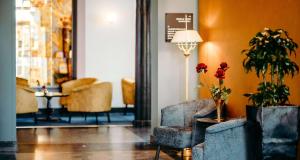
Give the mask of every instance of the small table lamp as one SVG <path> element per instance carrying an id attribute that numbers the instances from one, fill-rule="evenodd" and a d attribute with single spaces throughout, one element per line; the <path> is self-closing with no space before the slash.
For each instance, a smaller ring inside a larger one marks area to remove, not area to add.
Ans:
<path id="1" fill-rule="evenodd" d="M 185 30 L 181 31 L 177 31 L 174 36 L 171 42 L 176 44 L 180 50 L 184 52 L 185 60 L 185 100 L 188 100 L 189 98 L 189 93 L 188 95 L 189 89 L 188 90 L 189 86 L 189 57 L 191 53 L 191 51 L 195 49 L 198 43 L 203 41 L 197 31 L 193 30 Z"/>

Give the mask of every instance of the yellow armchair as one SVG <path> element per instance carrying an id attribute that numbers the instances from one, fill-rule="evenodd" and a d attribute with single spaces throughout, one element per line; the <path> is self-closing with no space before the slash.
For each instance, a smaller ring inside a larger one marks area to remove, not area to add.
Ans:
<path id="1" fill-rule="evenodd" d="M 70 113 L 69 118 L 69 123 L 71 123 L 72 113 L 75 112 L 91 113 L 95 113 L 96 118 L 96 122 L 98 125 L 98 113 L 100 112 L 104 112 L 107 114 L 108 122 L 110 122 L 110 117 L 109 112 L 111 111 L 112 95 L 112 83 L 108 82 L 101 82 L 103 83 L 98 83 L 87 86 L 82 86 L 78 88 L 74 88 L 69 96 L 68 102 L 69 106 L 68 105 L 67 109 Z"/>
<path id="2" fill-rule="evenodd" d="M 35 123 L 37 122 L 36 113 L 37 111 L 38 113 L 38 105 L 37 100 L 35 96 L 35 90 L 31 89 L 28 84 L 28 82 L 26 79 L 20 78 L 16 78 L 16 114 L 24 114 L 31 113 L 33 114 Z"/>
<path id="3" fill-rule="evenodd" d="M 128 107 L 128 105 L 134 105 L 135 103 L 135 82 L 132 80 L 125 78 L 124 77 L 121 81 L 122 91 L 123 98 L 123 102 L 125 105 L 124 115 L 126 115 Z"/>
<path id="4" fill-rule="evenodd" d="M 97 81 L 97 79 L 95 78 L 80 78 L 82 79 L 73 80 L 66 82 L 62 84 L 62 93 L 65 94 L 71 94 L 72 90 L 75 88 L 79 88 L 83 86 L 86 86 L 91 85 Z M 60 100 L 60 104 L 63 106 L 67 108 L 69 104 L 68 103 L 68 102 L 70 98 L 70 96 L 66 97 L 61 97 Z"/>

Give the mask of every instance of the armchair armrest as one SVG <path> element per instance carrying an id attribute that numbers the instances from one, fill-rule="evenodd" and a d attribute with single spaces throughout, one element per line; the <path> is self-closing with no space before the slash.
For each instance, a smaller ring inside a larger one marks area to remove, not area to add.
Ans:
<path id="1" fill-rule="evenodd" d="M 91 88 L 93 85 L 84 85 L 82 86 L 76 87 L 72 89 L 72 92 L 77 92 Z"/>
<path id="2" fill-rule="evenodd" d="M 204 143 L 200 143 L 202 144 L 199 144 L 193 147 L 192 150 L 192 155 L 193 159 L 198 160 L 203 160 L 204 158 Z"/>
<path id="3" fill-rule="evenodd" d="M 225 122 L 221 123 L 211 126 L 206 129 L 206 133 L 215 133 L 220 132 L 231 129 L 239 127 L 245 125 L 246 121 L 245 119 L 235 119 L 237 120 L 232 120 Z"/>
<path id="4" fill-rule="evenodd" d="M 30 93 L 34 93 L 37 92 L 33 89 L 28 87 L 21 86 L 17 86 L 17 87 L 26 91 Z"/>
<path id="5" fill-rule="evenodd" d="M 80 79 L 72 80 L 65 82 L 61 84 L 62 88 L 62 92 L 64 93 L 68 93 L 72 92 L 73 89 L 81 86 L 89 85 L 93 84 L 98 80 L 95 78 L 82 78 Z"/>
<path id="6" fill-rule="evenodd" d="M 216 107 L 212 105 L 210 105 L 206 107 L 195 113 L 193 116 L 194 119 L 199 118 L 212 118 L 216 116 Z"/>
<path id="7" fill-rule="evenodd" d="M 25 87 L 27 88 L 22 88 L 25 90 L 31 93 L 35 93 L 36 91 L 33 89 L 29 88 Z"/>

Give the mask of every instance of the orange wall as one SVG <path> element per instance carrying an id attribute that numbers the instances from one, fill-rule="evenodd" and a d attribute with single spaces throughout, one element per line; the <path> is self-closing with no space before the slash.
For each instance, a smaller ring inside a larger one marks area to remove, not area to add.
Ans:
<path id="1" fill-rule="evenodd" d="M 230 69 L 227 71 L 226 76 L 225 84 L 233 90 L 229 100 L 228 107 L 230 116 L 236 117 L 245 115 L 245 106 L 247 103 L 247 99 L 242 94 L 255 91 L 258 83 L 259 82 L 254 73 L 248 74 L 245 73 L 242 66 L 242 61 L 245 56 L 241 54 L 241 50 L 247 49 L 249 40 L 259 31 L 260 31 L 265 27 L 274 28 L 272 29 L 282 28 L 288 31 L 291 37 L 300 45 L 300 0 L 199 0 L 199 26 L 200 34 L 205 41 L 199 46 L 199 62 L 203 62 L 207 64 L 209 68 L 208 76 L 205 78 L 208 83 L 217 83 L 217 82 L 213 75 L 220 62 L 225 61 L 230 65 Z M 292 80 L 290 79 L 287 80 L 290 87 L 291 93 L 290 101 L 294 104 L 300 104 L 300 74 Z M 200 97 L 208 97 L 207 87 L 200 90 Z M 297 53 L 299 54 L 296 60 L 298 65 L 300 65 L 300 51 L 298 48 Z M 200 80 L 204 81 L 204 77 L 201 75 Z"/>

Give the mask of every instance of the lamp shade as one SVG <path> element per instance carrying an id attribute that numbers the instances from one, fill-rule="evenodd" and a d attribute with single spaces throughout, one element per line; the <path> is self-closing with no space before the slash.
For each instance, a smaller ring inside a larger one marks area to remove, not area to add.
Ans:
<path id="1" fill-rule="evenodd" d="M 185 30 L 181 31 L 177 31 L 174 36 L 171 42 L 172 43 L 179 43 L 194 42 L 194 43 L 201 42 L 203 41 L 201 37 L 200 36 L 197 31 L 193 30 Z"/>

